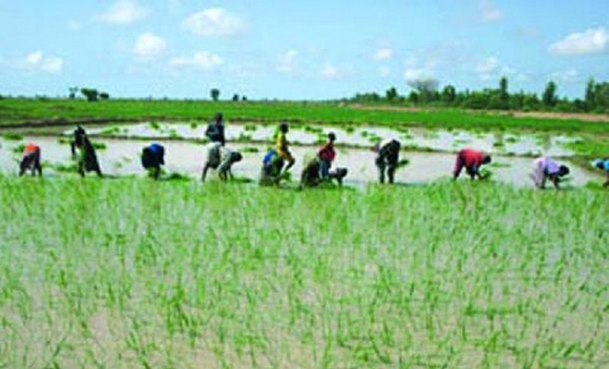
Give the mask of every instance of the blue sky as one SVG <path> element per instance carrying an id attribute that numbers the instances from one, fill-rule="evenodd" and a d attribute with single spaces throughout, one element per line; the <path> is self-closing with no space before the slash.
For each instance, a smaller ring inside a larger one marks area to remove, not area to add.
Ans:
<path id="1" fill-rule="evenodd" d="M 604 0 L 563 1 L 471 0 L 281 1 L 277 0 L 206 1 L 184 0 L 0 0 L 0 94 L 66 96 L 70 86 L 95 87 L 121 97 L 209 98 L 209 88 L 218 87 L 226 99 L 236 92 L 250 98 L 313 99 L 339 98 L 367 91 L 383 91 L 394 85 L 403 95 L 409 92 L 408 83 L 418 79 L 435 78 L 443 85 L 452 84 L 461 90 L 496 86 L 502 74 L 508 77 L 510 90 L 541 91 L 549 80 L 557 81 L 559 95 L 582 98 L 586 81 L 591 77 L 601 81 L 609 80 L 609 21 Z"/>

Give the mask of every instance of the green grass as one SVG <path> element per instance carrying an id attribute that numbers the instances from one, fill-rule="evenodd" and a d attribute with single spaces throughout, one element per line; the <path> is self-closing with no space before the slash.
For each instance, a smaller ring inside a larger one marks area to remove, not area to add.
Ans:
<path id="1" fill-rule="evenodd" d="M 522 190 L 490 183 L 459 182 L 417 187 L 370 187 L 363 191 L 293 191 L 234 184 L 182 182 L 158 182 L 140 179 L 43 179 L 0 177 L 0 367 L 5 368 L 528 368 L 603 368 L 609 358 L 609 304 L 606 210 L 609 204 L 606 190 L 556 191 Z"/>
<path id="2" fill-rule="evenodd" d="M 228 121 L 243 121 L 278 122 L 285 119 L 294 124 L 320 124 L 341 125 L 350 123 L 362 125 L 390 126 L 395 128 L 406 129 L 411 126 L 421 126 L 454 129 L 468 129 L 481 128 L 489 130 L 530 130 L 556 132 L 578 132 L 582 131 L 597 132 L 607 132 L 607 123 L 595 122 L 585 122 L 575 119 L 524 118 L 480 112 L 465 111 L 458 109 L 443 109 L 414 111 L 362 110 L 349 106 L 341 108 L 335 103 L 279 102 L 250 102 L 235 104 L 229 102 L 181 101 L 114 100 L 94 103 L 78 100 L 51 99 L 47 100 L 23 99 L 2 99 L 0 103 L 0 126 L 29 121 L 103 118 L 110 120 L 158 121 L 208 121 L 217 111 L 222 111 Z"/>

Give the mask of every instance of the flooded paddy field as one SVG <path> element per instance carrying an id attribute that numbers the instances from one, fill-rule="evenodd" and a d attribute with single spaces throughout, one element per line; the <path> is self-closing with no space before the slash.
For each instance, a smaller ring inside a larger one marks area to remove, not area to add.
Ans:
<path id="1" fill-rule="evenodd" d="M 207 152 L 205 144 L 183 140 L 157 139 L 152 141 L 124 139 L 110 139 L 98 137 L 92 140 L 98 145 L 97 154 L 104 173 L 120 176 L 131 175 L 145 176 L 140 161 L 141 148 L 152 142 L 159 142 L 166 147 L 165 171 L 172 173 L 184 174 L 191 177 L 199 177 L 203 167 Z M 65 138 L 45 136 L 26 136 L 19 140 L 0 139 L 0 171 L 4 173 L 17 173 L 22 146 L 27 143 L 34 142 L 41 146 L 45 176 L 55 176 L 64 174 L 62 169 L 72 164 L 70 148 Z M 395 181 L 408 184 L 420 184 L 450 179 L 455 157 L 454 153 L 404 151 L 400 157 L 409 161 L 408 165 L 399 169 Z M 345 184 L 360 185 L 376 181 L 378 176 L 374 163 L 375 153 L 367 147 L 338 148 L 334 167 L 346 167 L 350 171 Z M 494 154 L 492 163 L 488 168 L 494 180 L 519 186 L 531 186 L 530 172 L 533 158 Z M 244 156 L 242 161 L 234 165 L 233 171 L 236 176 L 256 181 L 259 176 L 262 158 L 271 143 L 234 143 L 228 142 L 227 147 L 241 152 Z M 566 158 L 559 160 L 571 167 L 572 171 L 568 182 L 569 186 L 583 186 L 590 181 L 599 181 L 601 176 L 578 167 Z M 315 156 L 315 147 L 303 145 L 294 145 L 291 149 L 297 162 L 292 170 L 292 179 L 298 180 L 304 163 Z M 209 180 L 213 180 L 217 177 L 212 173 Z"/>
<path id="2" fill-rule="evenodd" d="M 302 145 L 314 145 L 325 141 L 327 133 L 333 132 L 338 136 L 337 144 L 352 147 L 370 147 L 382 139 L 390 138 L 399 140 L 403 146 L 413 149 L 419 148 L 426 151 L 455 151 L 464 146 L 470 146 L 492 153 L 526 156 L 546 155 L 551 156 L 570 156 L 574 153 L 566 146 L 570 143 L 577 142 L 581 138 L 564 135 L 551 135 L 547 133 L 534 134 L 474 132 L 451 130 L 433 130 L 420 128 L 394 129 L 383 127 L 334 127 L 306 125 L 291 128 L 288 136 L 291 143 Z M 205 137 L 206 124 L 190 123 L 162 123 L 153 122 L 124 125 L 106 126 L 89 130 L 90 134 L 94 136 L 121 138 L 177 139 L 196 140 Z M 226 124 L 226 140 L 241 142 L 272 142 L 277 126 L 252 123 L 246 124 Z M 69 134 L 70 130 L 63 133 Z"/>

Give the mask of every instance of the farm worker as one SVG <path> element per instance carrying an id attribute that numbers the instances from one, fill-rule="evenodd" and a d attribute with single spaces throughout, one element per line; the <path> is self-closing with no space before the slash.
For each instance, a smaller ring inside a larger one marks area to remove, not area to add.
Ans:
<path id="1" fill-rule="evenodd" d="M 78 162 L 78 171 L 81 176 L 84 177 L 86 172 L 95 171 L 99 177 L 103 177 L 94 148 L 87 135 L 84 129 L 79 125 L 74 131 L 74 137 L 71 143 L 71 149 L 72 155 Z"/>
<path id="2" fill-rule="evenodd" d="M 388 178 L 388 182 L 393 185 L 394 181 L 394 175 L 398 165 L 399 159 L 399 153 L 401 145 L 400 142 L 394 139 L 387 139 L 374 146 L 373 151 L 377 152 L 375 163 L 379 172 L 379 179 L 380 183 L 385 183 L 385 171 Z"/>
<path id="3" fill-rule="evenodd" d="M 22 176 L 27 170 L 31 170 L 31 174 L 34 176 L 37 171 L 39 176 L 42 176 L 41 157 L 41 148 L 32 142 L 25 147 L 20 165 L 20 171 L 19 175 Z"/>
<path id="4" fill-rule="evenodd" d="M 282 169 L 284 165 L 284 161 L 275 150 L 271 149 L 264 155 L 262 166 L 260 178 L 260 184 L 263 185 L 279 184 L 280 180 L 283 178 L 281 174 Z"/>
<path id="5" fill-rule="evenodd" d="M 458 152 L 457 157 L 453 171 L 454 179 L 458 178 L 464 166 L 467 172 L 473 181 L 477 176 L 479 179 L 483 179 L 480 173 L 480 167 L 491 162 L 491 156 L 483 152 L 472 149 L 466 148 Z"/>
<path id="6" fill-rule="evenodd" d="M 336 135 L 332 132 L 328 134 L 328 140 L 322 148 L 318 151 L 317 156 L 319 160 L 320 164 L 320 170 L 321 180 L 329 180 L 329 174 L 332 163 L 336 157 L 336 153 L 334 147 L 334 142 L 336 139 Z"/>
<path id="7" fill-rule="evenodd" d="M 606 181 L 603 185 L 603 187 L 609 187 L 609 159 L 597 159 L 593 161 L 593 166 L 596 168 L 604 171 L 606 176 Z"/>
<path id="8" fill-rule="evenodd" d="M 220 165 L 218 169 L 218 174 L 221 180 L 225 181 L 230 178 L 233 179 L 234 177 L 231 170 L 233 164 L 242 160 L 242 154 L 236 151 L 228 149 L 225 149 L 223 153 Z"/>
<path id="9" fill-rule="evenodd" d="M 567 176 L 570 172 L 568 167 L 564 165 L 560 165 L 549 157 L 543 157 L 536 159 L 533 163 L 533 167 L 532 178 L 536 186 L 541 189 L 545 189 L 545 184 L 548 179 L 552 182 L 555 188 L 559 190 L 559 183 L 562 177 Z"/>
<path id="10" fill-rule="evenodd" d="M 221 146 L 224 146 L 226 141 L 225 138 L 225 131 L 223 121 L 223 117 L 222 113 L 216 113 L 212 122 L 211 121 L 206 130 L 205 134 L 211 143 L 220 143 Z"/>
<path id="11" fill-rule="evenodd" d="M 288 163 L 284 170 L 286 172 L 295 164 L 295 160 L 289 150 L 287 137 L 287 133 L 289 130 L 288 124 L 286 122 L 282 122 L 279 127 L 276 137 L 276 151 L 279 156 L 283 161 Z"/>
<path id="12" fill-rule="evenodd" d="M 320 175 L 320 170 L 322 163 L 319 158 L 315 158 L 310 160 L 303 170 L 301 176 L 301 186 L 306 187 L 314 187 L 322 183 L 323 179 Z M 339 185 L 342 185 L 343 178 L 347 175 L 348 171 L 346 168 L 337 168 L 328 172 L 328 176 L 326 180 L 330 181 L 334 179 L 338 182 Z"/>
<path id="13" fill-rule="evenodd" d="M 306 187 L 314 187 L 320 184 L 322 179 L 320 176 L 322 165 L 322 160 L 316 157 L 310 160 L 305 166 L 301 174 L 301 186 Z"/>
<path id="14" fill-rule="evenodd" d="M 154 143 L 149 146 L 145 147 L 142 152 L 141 159 L 142 164 L 145 169 L 151 171 L 152 176 L 155 180 L 159 179 L 161 171 L 161 165 L 164 165 L 165 148 L 161 145 L 157 143 Z"/>

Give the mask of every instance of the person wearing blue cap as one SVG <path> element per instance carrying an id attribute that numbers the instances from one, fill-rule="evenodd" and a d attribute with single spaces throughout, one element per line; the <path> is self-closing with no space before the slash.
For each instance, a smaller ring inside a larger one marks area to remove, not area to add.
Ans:
<path id="1" fill-rule="evenodd" d="M 161 165 L 165 164 L 164 160 L 165 150 L 162 145 L 157 143 L 153 143 L 142 150 L 141 161 L 144 168 L 149 171 L 151 175 L 155 180 L 159 179 L 161 171 Z"/>
<path id="2" fill-rule="evenodd" d="M 604 171 L 604 172 L 606 176 L 606 181 L 603 185 L 603 187 L 609 187 L 609 159 L 605 158 L 606 159 L 597 159 L 593 161 L 592 165 L 596 168 Z"/>

